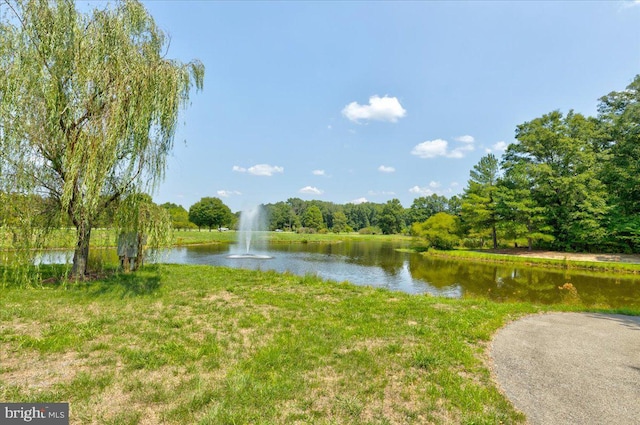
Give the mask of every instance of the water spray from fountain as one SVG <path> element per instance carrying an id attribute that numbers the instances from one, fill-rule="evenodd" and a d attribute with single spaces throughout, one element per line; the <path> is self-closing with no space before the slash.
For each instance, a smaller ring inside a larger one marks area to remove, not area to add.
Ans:
<path id="1" fill-rule="evenodd" d="M 255 254 L 251 252 L 253 242 L 255 242 L 254 238 L 266 229 L 265 220 L 262 206 L 256 206 L 251 208 L 246 209 L 241 212 L 238 230 L 238 239 L 239 253 L 237 254 L 229 255 L 228 258 L 248 258 L 267 259 L 272 257 L 268 255 L 263 255 Z"/>

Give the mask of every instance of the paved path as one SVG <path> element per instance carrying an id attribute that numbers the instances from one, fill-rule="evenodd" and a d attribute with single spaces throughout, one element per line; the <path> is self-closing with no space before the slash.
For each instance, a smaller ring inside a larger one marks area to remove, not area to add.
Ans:
<path id="1" fill-rule="evenodd" d="M 640 425 L 640 317 L 633 316 L 580 313 L 554 313 L 529 316 L 508 324 L 495 335 L 490 349 L 496 381 L 507 397 L 517 409 L 523 412 L 531 425 L 595 424 Z"/>

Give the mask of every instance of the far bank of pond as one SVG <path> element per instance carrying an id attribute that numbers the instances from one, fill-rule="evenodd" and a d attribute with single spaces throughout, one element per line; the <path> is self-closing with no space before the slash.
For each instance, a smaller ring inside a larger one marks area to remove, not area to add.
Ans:
<path id="1" fill-rule="evenodd" d="M 238 253 L 236 245 L 225 243 L 176 247 L 162 251 L 153 261 L 162 263 L 211 265 L 245 269 L 271 270 L 299 275 L 313 275 L 325 280 L 348 281 L 357 285 L 377 287 L 414 294 L 425 293 L 453 298 L 483 298 L 500 302 L 529 302 L 539 304 L 573 304 L 593 308 L 640 308 L 640 276 L 631 274 L 607 274 L 575 269 L 533 267 L 525 263 L 498 263 L 439 257 L 410 252 L 411 241 L 365 240 L 346 239 L 338 243 L 294 243 L 257 241 L 253 253 L 274 257 L 269 259 L 229 259 L 230 254 Z M 109 262 L 116 262 L 114 250 L 94 250 L 94 257 Z M 50 258 L 45 262 L 65 262 L 60 259 Z"/>

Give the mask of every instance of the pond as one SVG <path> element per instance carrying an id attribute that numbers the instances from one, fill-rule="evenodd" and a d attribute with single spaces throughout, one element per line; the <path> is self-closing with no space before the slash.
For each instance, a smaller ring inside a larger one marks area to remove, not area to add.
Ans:
<path id="1" fill-rule="evenodd" d="M 425 257 L 419 254 L 400 252 L 396 249 L 410 246 L 405 242 L 344 241 L 340 243 L 259 243 L 252 249 L 252 253 L 274 257 L 269 259 L 227 258 L 231 254 L 238 254 L 236 246 L 223 244 L 179 247 L 163 251 L 156 257 L 157 262 L 183 264 L 200 264 L 288 272 L 299 275 L 311 274 L 327 280 L 348 281 L 357 285 L 366 285 L 415 294 L 427 293 L 440 296 L 460 298 L 469 297 L 481 297 L 497 301 L 526 301 L 545 304 L 564 303 L 580 303 L 592 307 L 631 307 L 640 308 L 640 277 L 632 275 L 609 275 L 553 269 L 532 268 L 519 265 L 493 264 Z M 52 258 L 46 258 L 44 262 L 60 262 Z M 59 252 L 50 255 L 60 256 L 64 255 Z"/>

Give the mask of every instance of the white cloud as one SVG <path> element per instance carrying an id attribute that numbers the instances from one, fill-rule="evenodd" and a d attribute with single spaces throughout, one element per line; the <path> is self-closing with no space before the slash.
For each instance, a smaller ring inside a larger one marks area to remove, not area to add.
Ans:
<path id="1" fill-rule="evenodd" d="M 435 140 L 423 142 L 415 146 L 411 152 L 411 154 L 415 155 L 421 158 L 433 158 L 439 156 L 445 156 L 447 152 L 448 142 L 444 140 L 440 139 L 435 139 Z"/>
<path id="2" fill-rule="evenodd" d="M 320 176 L 325 176 L 325 170 L 313 170 L 312 173 L 313 175 Z"/>
<path id="3" fill-rule="evenodd" d="M 223 197 L 229 197 L 235 195 L 239 195 L 243 194 L 241 192 L 232 190 L 233 191 L 223 190 L 218 190 L 217 192 L 218 196 Z"/>
<path id="4" fill-rule="evenodd" d="M 365 197 L 361 197 L 351 201 L 350 203 L 355 204 L 360 204 L 364 203 L 369 202 Z"/>
<path id="5" fill-rule="evenodd" d="M 409 192 L 421 196 L 429 196 L 435 193 L 431 188 L 427 187 L 421 187 L 416 185 L 409 189 Z"/>
<path id="6" fill-rule="evenodd" d="M 409 188 L 409 192 L 413 193 L 419 196 L 444 195 L 445 194 L 452 193 L 458 185 L 458 183 L 450 183 L 448 187 L 443 188 L 442 183 L 434 181 L 430 181 L 427 186 L 420 186 L 416 185 L 411 188 Z"/>
<path id="7" fill-rule="evenodd" d="M 449 146 L 447 140 L 437 139 L 423 142 L 414 147 L 410 153 L 424 159 L 434 158 L 440 156 L 457 159 L 465 156 L 466 152 L 472 151 L 476 148 L 470 142 L 466 142 L 463 146 L 449 150 Z"/>
<path id="8" fill-rule="evenodd" d="M 332 125 L 328 125 L 327 128 L 329 130 L 333 129 L 332 128 Z"/>
<path id="9" fill-rule="evenodd" d="M 485 149 L 486 153 L 499 152 L 504 152 L 506 149 L 508 145 L 507 143 L 503 141 L 496 142 L 498 143 L 493 144 L 491 148 L 489 148 Z"/>
<path id="10" fill-rule="evenodd" d="M 342 114 L 351 121 L 358 123 L 362 120 L 375 120 L 380 121 L 395 122 L 406 115 L 406 111 L 401 105 L 397 98 L 385 96 L 381 98 L 375 95 L 370 97 L 368 105 L 361 105 L 356 102 L 351 102 L 342 110 Z"/>
<path id="11" fill-rule="evenodd" d="M 640 0 L 623 0 L 622 5 L 623 8 L 628 8 L 640 6 Z"/>
<path id="12" fill-rule="evenodd" d="M 306 194 L 319 195 L 323 193 L 323 191 L 315 187 L 309 186 L 308 186 L 301 188 L 299 191 L 299 193 Z"/>
<path id="13" fill-rule="evenodd" d="M 378 171 L 385 173 L 391 173 L 395 172 L 395 168 L 391 166 L 380 165 L 378 168 Z"/>
<path id="14" fill-rule="evenodd" d="M 457 137 L 455 140 L 462 143 L 474 143 L 475 141 L 474 137 L 469 135 L 462 135 L 464 136 Z"/>
<path id="15" fill-rule="evenodd" d="M 449 152 L 446 156 L 450 158 L 463 158 L 468 151 L 472 151 L 475 149 L 473 145 L 464 145 L 464 146 L 456 148 Z"/>
<path id="16" fill-rule="evenodd" d="M 257 176 L 271 176 L 276 173 L 283 173 L 285 168 L 278 166 L 274 166 L 267 164 L 257 164 L 248 168 L 246 168 L 235 165 L 232 168 L 233 171 L 247 173 Z"/>

